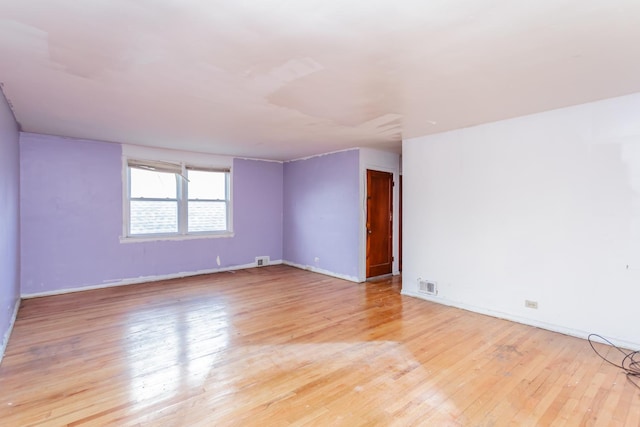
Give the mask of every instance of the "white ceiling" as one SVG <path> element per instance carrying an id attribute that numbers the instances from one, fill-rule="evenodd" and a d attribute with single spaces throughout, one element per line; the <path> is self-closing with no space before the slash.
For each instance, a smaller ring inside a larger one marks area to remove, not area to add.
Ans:
<path id="1" fill-rule="evenodd" d="M 348 148 L 365 146 L 399 151 L 402 139 L 640 91 L 640 0 L 234 0 L 0 0 L 0 82 L 24 131 L 214 153 L 283 160 Z"/>

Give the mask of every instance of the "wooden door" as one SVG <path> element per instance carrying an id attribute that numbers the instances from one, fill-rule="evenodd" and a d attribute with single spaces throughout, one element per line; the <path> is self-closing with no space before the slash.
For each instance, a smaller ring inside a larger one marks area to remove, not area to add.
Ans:
<path id="1" fill-rule="evenodd" d="M 368 278 L 392 273 L 392 263 L 393 259 L 392 244 L 393 233 L 392 229 L 393 195 L 393 174 L 379 171 L 367 170 L 367 231 L 366 274 Z"/>

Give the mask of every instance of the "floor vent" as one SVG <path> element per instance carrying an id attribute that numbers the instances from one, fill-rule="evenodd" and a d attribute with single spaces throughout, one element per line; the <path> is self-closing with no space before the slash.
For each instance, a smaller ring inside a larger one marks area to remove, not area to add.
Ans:
<path id="1" fill-rule="evenodd" d="M 419 292 L 432 295 L 437 295 L 437 286 L 436 282 L 428 281 L 429 280 L 418 279 L 419 289 L 418 287 Z"/>

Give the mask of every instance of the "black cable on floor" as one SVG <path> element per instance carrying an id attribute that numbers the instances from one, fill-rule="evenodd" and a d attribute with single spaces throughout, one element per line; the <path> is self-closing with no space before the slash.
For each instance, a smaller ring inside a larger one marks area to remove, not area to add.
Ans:
<path id="1" fill-rule="evenodd" d="M 626 352 L 612 343 L 607 339 L 597 334 L 589 334 L 588 339 L 589 343 L 594 352 L 602 359 L 608 363 L 622 370 L 626 373 L 627 379 L 636 387 L 640 390 L 640 351 Z M 597 351 L 592 341 L 592 337 L 595 337 L 607 343 L 624 355 L 624 356 L 620 364 L 615 363 L 605 357 Z"/>

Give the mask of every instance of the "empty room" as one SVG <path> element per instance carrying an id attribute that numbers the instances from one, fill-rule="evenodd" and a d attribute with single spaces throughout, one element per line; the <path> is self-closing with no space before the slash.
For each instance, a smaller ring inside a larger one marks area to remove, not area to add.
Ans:
<path id="1" fill-rule="evenodd" d="M 640 3 L 636 0 L 550 0 L 511 2 L 500 0 L 353 1 L 53 0 L 0 0 L 0 425 L 5 426 L 549 426 L 640 426 L 640 332 L 636 318 L 640 289 Z"/>

